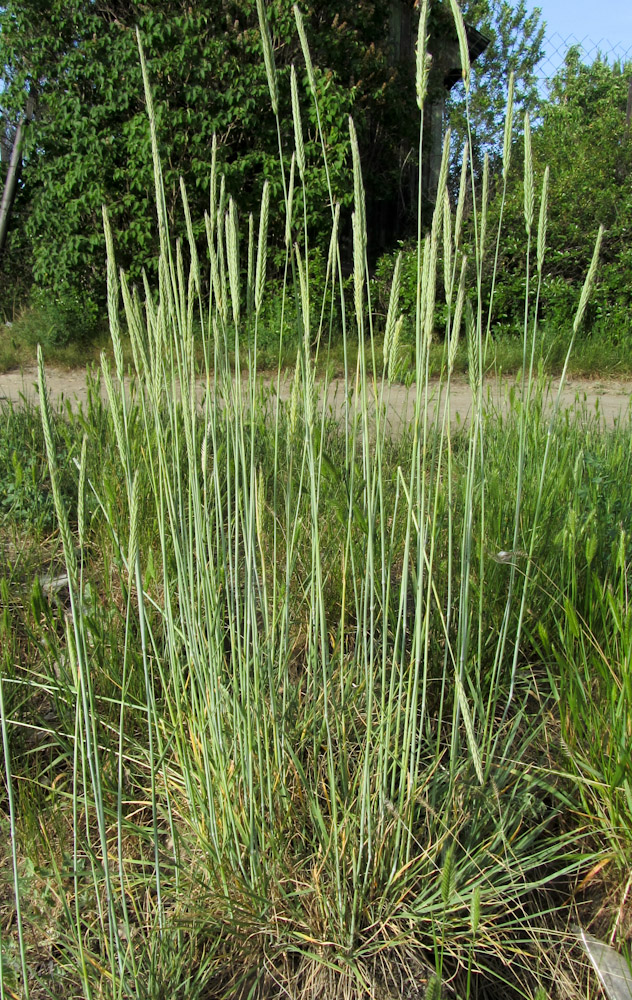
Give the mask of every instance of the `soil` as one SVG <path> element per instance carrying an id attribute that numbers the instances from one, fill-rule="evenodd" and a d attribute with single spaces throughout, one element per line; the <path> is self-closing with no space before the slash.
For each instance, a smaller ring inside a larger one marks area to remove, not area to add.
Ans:
<path id="1" fill-rule="evenodd" d="M 565 410 L 598 418 L 607 428 L 630 417 L 632 400 L 632 380 L 571 379 L 566 381 L 561 394 L 561 407 Z M 47 367 L 46 377 L 51 402 L 57 406 L 67 401 L 74 409 L 87 398 L 85 370 L 65 370 Z M 37 375 L 35 366 L 0 374 L 0 402 L 7 401 L 18 404 L 25 399 L 34 403 L 37 399 Z M 410 421 L 414 410 L 415 386 L 407 387 L 398 384 L 387 387 L 385 397 L 387 418 L 393 431 Z M 486 406 L 501 412 L 507 408 L 511 390 L 520 390 L 514 377 L 488 378 L 485 384 Z M 450 410 L 453 423 L 466 422 L 471 408 L 471 391 L 467 379 L 455 378 L 451 385 Z M 335 378 L 328 386 L 327 405 L 334 414 L 341 415 L 344 411 L 344 382 Z M 438 402 L 438 383 L 430 383 L 429 407 L 432 413 Z M 559 381 L 552 378 L 546 394 L 547 404 L 551 404 L 556 397 Z M 288 398 L 291 386 L 290 380 L 281 382 L 280 398 Z M 271 376 L 269 384 L 274 387 L 275 379 Z M 203 392 L 203 383 L 200 382 L 200 397 Z"/>

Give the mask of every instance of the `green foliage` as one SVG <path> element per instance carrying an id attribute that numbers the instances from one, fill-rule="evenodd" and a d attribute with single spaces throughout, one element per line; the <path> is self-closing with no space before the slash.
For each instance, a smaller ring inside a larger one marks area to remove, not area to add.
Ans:
<path id="1" fill-rule="evenodd" d="M 154 226 L 151 156 L 134 28 L 139 27 L 154 87 L 168 212 L 179 236 L 184 234 L 179 208 L 179 177 L 186 179 L 196 238 L 203 242 L 214 132 L 221 144 L 219 170 L 225 174 L 227 195 L 238 195 L 242 219 L 257 208 L 262 179 L 269 180 L 272 205 L 283 204 L 286 181 L 279 162 L 277 127 L 270 106 L 255 2 L 236 5 L 142 4 L 133 0 L 103 7 L 83 0 L 61 0 L 46 6 L 34 0 L 13 0 L 0 10 L 0 51 L 5 80 L 2 102 L 9 117 L 20 115 L 27 91 L 37 96 L 36 114 L 26 138 L 22 213 L 17 223 L 32 252 L 32 275 L 39 286 L 72 301 L 78 294 L 87 304 L 102 301 L 104 248 L 100 206 L 107 203 L 117 235 L 117 255 L 133 283 L 139 283 L 143 266 L 153 269 L 157 250 Z M 398 180 L 395 152 L 402 120 L 415 127 L 413 82 L 391 62 L 388 37 L 389 2 L 341 5 L 333 19 L 328 4 L 310 3 L 304 16 L 312 50 L 332 187 L 338 199 L 348 203 L 346 116 L 354 108 L 365 155 L 371 163 L 369 190 L 395 191 Z M 281 118 L 290 118 L 289 63 L 296 62 L 310 181 L 306 193 L 296 190 L 294 202 L 298 219 L 303 215 L 302 197 L 314 241 L 330 222 L 328 183 L 317 136 L 315 115 L 289 0 L 266 4 L 278 70 Z M 283 246 L 282 220 L 272 235 L 277 246 Z M 292 148 L 285 148 L 282 167 L 287 173 Z"/>
<path id="2" fill-rule="evenodd" d="M 540 7 L 535 7 L 529 11 L 525 0 L 464 0 L 462 7 L 464 20 L 476 27 L 489 41 L 489 45 L 472 65 L 469 107 L 467 113 L 464 88 L 458 85 L 451 91 L 448 103 L 448 119 L 453 132 L 455 153 L 458 157 L 468 137 L 467 118 L 468 112 L 474 164 L 477 174 L 482 170 L 484 152 L 491 154 L 492 166 L 497 164 L 502 152 L 504 122 L 510 73 L 514 73 L 514 100 L 516 109 L 522 112 L 536 110 L 540 103 L 536 75 L 537 65 L 543 54 L 542 46 L 545 28 Z"/>
<path id="3" fill-rule="evenodd" d="M 570 49 L 563 69 L 551 83 L 549 97 L 542 105 L 541 116 L 532 134 L 532 148 L 537 191 L 547 164 L 550 170 L 547 248 L 544 261 L 541 312 L 547 327 L 569 330 L 569 318 L 576 307 L 591 254 L 591 242 L 600 224 L 605 226 L 598 288 L 586 317 L 586 326 L 609 339 L 630 339 L 629 313 L 632 293 L 629 277 L 632 266 L 632 250 L 629 237 L 632 225 L 632 190 L 629 181 L 632 171 L 632 138 L 626 112 L 631 66 L 611 66 L 599 60 L 589 66 L 581 63 L 577 49 Z M 523 245 L 522 184 L 519 174 L 514 174 L 506 198 L 496 299 L 496 320 L 511 327 L 521 325 L 524 294 Z M 501 192 L 489 210 L 493 221 L 499 219 Z M 487 285 L 491 280 L 493 254 L 487 256 Z"/>

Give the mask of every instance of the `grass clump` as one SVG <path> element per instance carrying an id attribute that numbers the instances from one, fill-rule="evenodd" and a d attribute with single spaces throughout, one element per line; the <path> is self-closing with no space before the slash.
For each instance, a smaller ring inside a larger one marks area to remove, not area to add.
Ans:
<path id="1" fill-rule="evenodd" d="M 483 385 L 489 346 L 479 258 L 465 264 L 445 191 L 448 141 L 432 229 L 419 247 L 414 352 L 415 413 L 412 423 L 396 439 L 389 436 L 383 398 L 400 364 L 400 315 L 395 277 L 380 355 L 373 332 L 361 168 L 351 123 L 355 195 L 352 307 L 359 347 L 351 365 L 335 203 L 322 301 L 335 297 L 343 324 L 344 414 L 336 421 L 326 413 L 327 377 L 317 380 L 313 344 L 325 351 L 328 312 L 314 303 L 307 227 L 294 225 L 287 196 L 287 274 L 280 306 L 292 317 L 299 346 L 288 400 L 269 390 L 259 367 L 259 328 L 266 292 L 267 188 L 246 249 L 240 248 L 235 204 L 221 204 L 215 175 L 206 225 L 210 294 L 206 297 L 183 190 L 188 247 L 170 243 L 149 81 L 143 65 L 152 141 L 161 250 L 158 289 L 141 299 L 116 269 L 113 237 L 105 214 L 112 363 L 102 356 L 106 404 L 93 386 L 85 410 L 60 422 L 48 403 L 43 354 L 38 354 L 42 431 L 66 580 L 64 594 L 54 603 L 38 587 L 21 613 L 25 658 L 8 653 L 1 678 L 6 824 L 14 850 L 4 867 L 17 904 L 15 932 L 2 946 L 1 982 L 13 993 L 118 997 L 401 997 L 455 990 L 458 996 L 555 994 L 545 950 L 563 927 L 558 899 L 605 860 L 584 819 L 588 787 L 594 816 L 604 810 L 603 781 L 615 783 L 617 818 L 628 808 L 625 770 L 577 788 L 581 735 L 581 670 L 562 671 L 553 630 L 571 628 L 568 610 L 594 593 L 597 556 L 570 562 L 570 512 L 559 474 L 580 451 L 581 431 L 545 409 L 535 373 L 538 327 L 525 321 L 521 392 L 503 423 L 486 412 Z M 440 366 L 441 407 L 428 407 L 438 247 L 443 246 L 448 333 Z M 465 346 L 474 403 L 470 423 L 457 431 L 449 421 L 449 394 L 460 342 Z M 629 562 L 627 540 L 619 538 L 615 563 L 605 557 L 599 580 L 614 572 L 613 611 L 585 622 L 597 638 L 619 610 Z M 618 747 L 630 695 L 621 681 L 620 700 L 600 722 Z M 595 518 L 576 509 L 572 529 L 591 537 L 604 529 L 596 495 Z M 122 302 L 135 377 L 131 393 L 122 390 L 126 366 L 119 317 Z M 295 107 L 296 188 L 309 183 Z M 60 462 L 59 433 L 75 460 L 70 487 Z M 627 865 L 627 826 L 619 824 L 617 871 Z M 578 331 L 594 275 L 596 252 L 573 328 Z M 273 50 L 266 42 L 266 67 L 274 100 Z M 610 442 L 592 456 L 608 469 Z M 545 247 L 537 238 L 537 289 Z M 534 227 L 533 195 L 524 202 L 530 226 Z M 566 758 L 551 736 L 562 727 Z M 28 644 L 34 634 L 47 635 L 35 653 Z M 310 81 L 309 54 L 297 13 Z"/>

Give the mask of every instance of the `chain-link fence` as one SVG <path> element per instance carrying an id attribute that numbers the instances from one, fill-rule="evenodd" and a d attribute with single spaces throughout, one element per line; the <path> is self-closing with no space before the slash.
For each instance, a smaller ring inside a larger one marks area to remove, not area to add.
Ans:
<path id="1" fill-rule="evenodd" d="M 563 66 L 567 51 L 573 46 L 577 47 L 582 62 L 590 64 L 600 57 L 611 65 L 617 62 L 621 64 L 632 62 L 632 46 L 621 43 L 616 43 L 604 38 L 596 41 L 585 36 L 579 37 L 575 35 L 563 36 L 557 32 L 545 36 L 544 43 L 544 55 L 537 68 L 537 78 L 543 86 L 555 76 Z"/>

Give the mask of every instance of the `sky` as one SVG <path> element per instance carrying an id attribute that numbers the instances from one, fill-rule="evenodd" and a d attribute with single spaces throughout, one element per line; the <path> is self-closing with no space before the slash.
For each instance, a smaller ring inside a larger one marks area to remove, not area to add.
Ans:
<path id="1" fill-rule="evenodd" d="M 555 72 L 563 62 L 563 53 L 569 45 L 575 42 L 583 43 L 585 54 L 589 59 L 596 56 L 598 47 L 611 58 L 615 56 L 632 58 L 632 0 L 526 0 L 529 11 L 537 6 L 541 8 L 543 20 L 547 22 L 545 52 L 546 69 Z"/>

